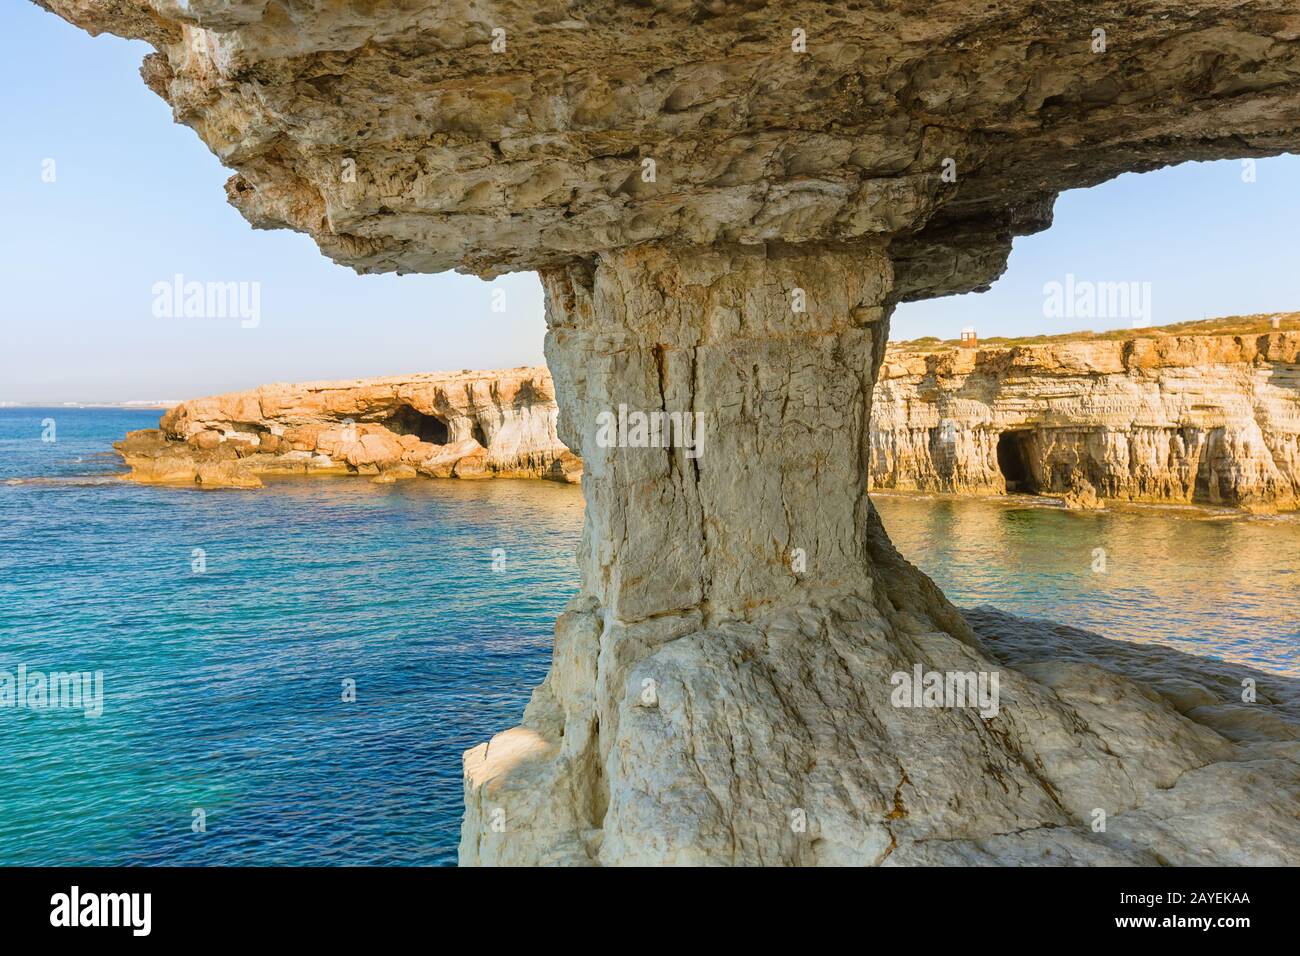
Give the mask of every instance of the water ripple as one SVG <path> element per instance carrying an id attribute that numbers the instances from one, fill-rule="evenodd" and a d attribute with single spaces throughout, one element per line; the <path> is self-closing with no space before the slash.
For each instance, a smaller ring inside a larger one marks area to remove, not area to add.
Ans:
<path id="1" fill-rule="evenodd" d="M 103 670 L 106 712 L 96 720 L 74 711 L 0 710 L 0 864 L 445 864 L 454 862 L 461 809 L 460 753 L 514 723 L 549 664 L 553 620 L 578 585 L 574 561 L 583 504 L 580 489 L 543 482 L 413 482 L 382 486 L 359 480 L 281 480 L 259 492 L 145 488 L 118 481 L 116 463 L 100 453 L 126 430 L 153 425 L 155 414 L 98 410 L 0 409 L 0 669 Z M 1196 520 L 1170 512 L 1071 514 L 1015 503 L 881 498 L 882 518 L 901 550 L 962 604 L 990 603 L 1023 614 L 1053 618 L 1133 641 L 1154 641 L 1293 674 L 1300 635 L 1300 521 Z M 59 441 L 51 446 L 38 440 L 44 417 L 56 417 Z M 191 831 L 196 808 L 206 813 L 206 832 Z M 1092 571 L 1096 548 L 1106 552 L 1106 572 Z M 206 571 L 193 573 L 194 549 L 203 549 Z M 348 679 L 356 683 L 356 702 L 341 700 Z M 504 549 L 505 570 L 491 568 L 495 548 Z"/>

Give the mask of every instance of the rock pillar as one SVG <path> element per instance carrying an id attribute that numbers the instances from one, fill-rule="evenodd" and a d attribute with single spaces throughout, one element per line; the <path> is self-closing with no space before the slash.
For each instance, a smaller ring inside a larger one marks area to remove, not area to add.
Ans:
<path id="1" fill-rule="evenodd" d="M 751 618 L 777 604 L 815 592 L 864 593 L 868 416 L 872 383 L 888 332 L 884 301 L 892 277 L 889 262 L 877 251 L 804 251 L 760 246 L 687 252 L 652 247 L 598 257 L 594 269 L 572 268 L 545 274 L 549 331 L 546 352 L 556 383 L 562 441 L 581 452 L 585 465 L 586 525 L 581 557 L 583 591 L 598 603 L 608 622 L 628 625 L 669 615 L 702 623 Z"/>
<path id="2" fill-rule="evenodd" d="M 561 438 L 584 458 L 587 511 L 580 555 L 582 589 L 557 624 L 553 668 L 525 711 L 524 724 L 467 753 L 462 863 L 818 864 L 921 860 L 927 841 L 977 840 L 1024 829 L 1049 834 L 1059 848 L 1094 806 L 1131 806 L 1175 767 L 1209 760 L 1214 741 L 1188 738 L 1186 752 L 1172 744 L 1161 765 L 1141 770 L 1112 753 L 1052 691 L 994 663 L 938 589 L 894 552 L 866 497 L 871 389 L 887 336 L 891 262 L 876 248 L 736 247 L 689 251 L 643 246 L 543 274 L 548 306 L 547 355 L 558 393 Z M 897 675 L 967 673 L 1002 701 L 956 707 L 921 707 L 920 690 L 902 696 Z M 1083 776 L 1073 756 L 1096 762 Z"/>

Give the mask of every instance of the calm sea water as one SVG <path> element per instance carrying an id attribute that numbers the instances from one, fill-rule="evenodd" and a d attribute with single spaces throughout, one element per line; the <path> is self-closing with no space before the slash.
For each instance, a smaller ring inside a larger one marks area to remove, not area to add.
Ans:
<path id="1" fill-rule="evenodd" d="M 105 710 L 93 720 L 76 711 L 0 709 L 0 864 L 445 864 L 454 862 L 459 827 L 461 751 L 512 725 L 548 666 L 552 621 L 578 584 L 572 559 L 581 522 L 581 491 L 549 482 L 411 482 L 382 486 L 356 479 L 279 481 L 258 492 L 161 489 L 124 483 L 109 444 L 127 430 L 156 424 L 156 411 L 0 408 L 0 671 L 104 671 Z M 1076 515 L 1013 503 L 881 497 L 879 508 L 899 547 L 962 604 L 991 603 L 1019 613 L 1055 618 L 1129 640 L 1155 641 L 1288 673 L 1300 673 L 1300 521 L 1210 520 L 1161 511 Z M 55 419 L 56 442 L 40 441 L 45 418 Z M 1106 549 L 1106 573 L 1093 572 L 1096 547 Z M 206 832 L 191 831 L 196 808 L 206 813 Z M 355 681 L 356 702 L 343 701 L 344 681 Z M 493 571 L 493 551 L 504 548 L 505 570 Z M 195 549 L 203 549 L 206 571 L 194 572 Z"/>
<path id="2" fill-rule="evenodd" d="M 549 482 L 411 482 L 382 486 L 355 479 L 285 481 L 255 492 L 151 488 L 118 481 L 116 459 L 104 454 L 127 429 L 156 425 L 158 412 L 0 409 L 0 670 L 103 670 L 107 706 L 98 720 L 70 711 L 0 710 L 0 863 L 436 864 L 454 862 L 461 806 L 460 752 L 516 722 L 529 691 L 546 673 L 553 619 L 577 586 L 573 560 L 581 519 L 581 491 Z M 56 419 L 57 442 L 41 443 L 41 420 Z M 194 808 L 205 810 L 207 833 L 191 833 Z M 344 680 L 356 681 L 356 703 L 342 702 Z M 191 571 L 195 548 L 205 551 L 206 572 Z M 492 571 L 495 548 L 505 549 L 505 571 Z M 5 485 L 5 479 L 34 476 L 41 481 Z"/>

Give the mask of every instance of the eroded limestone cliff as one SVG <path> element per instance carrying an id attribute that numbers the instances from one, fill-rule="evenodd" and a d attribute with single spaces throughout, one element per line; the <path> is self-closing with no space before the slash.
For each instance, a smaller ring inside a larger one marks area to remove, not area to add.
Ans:
<path id="1" fill-rule="evenodd" d="M 1172 334 L 1159 329 L 1098 339 L 1061 337 L 1043 344 L 991 345 L 976 349 L 903 343 L 888 345 L 872 398 L 870 488 L 996 496 L 1016 492 L 1096 500 L 1200 504 L 1268 511 L 1300 508 L 1300 331 L 1289 328 L 1218 336 L 1187 327 Z M 274 386 L 186 402 L 162 418 L 163 430 L 137 432 L 119 446 L 137 481 L 253 486 L 259 473 L 374 474 L 380 481 L 406 477 L 534 477 L 578 481 L 582 463 L 560 442 L 555 426 L 557 411 L 550 372 L 541 368 Z"/>
<path id="2" fill-rule="evenodd" d="M 557 623 L 553 666 L 516 728 L 467 753 L 463 863 L 1300 862 L 1300 735 L 1287 680 L 1202 667 L 1180 697 L 1151 687 L 1175 673 L 1162 657 L 1135 649 L 1080 659 L 1069 631 L 1025 624 L 1017 655 L 1002 655 L 991 628 L 972 629 L 935 586 L 896 554 L 867 497 L 871 397 L 895 302 L 984 288 L 1003 270 L 1013 236 L 1047 227 L 1058 191 L 1183 160 L 1264 155 L 1300 147 L 1300 16 L 1291 0 L 1141 0 L 1123 5 L 1025 0 L 852 3 L 667 0 L 638 6 L 604 0 L 361 3 L 339 0 L 39 0 L 74 23 L 151 42 L 142 76 L 236 173 L 227 195 L 253 225 L 306 231 L 328 255 L 361 271 L 540 270 L 547 296 L 547 357 L 556 381 L 560 437 L 585 463 L 581 590 Z M 890 676 L 913 669 L 1002 675 L 1003 707 L 989 719 L 961 706 L 895 707 Z M 694 415 L 708 434 L 707 451 L 599 441 L 599 417 L 619 408 Z M 1240 715 L 1211 724 L 1185 702 L 1206 697 Z M 1229 700 L 1246 677 L 1259 678 L 1254 703 Z"/>
<path id="3" fill-rule="evenodd" d="M 515 477 L 578 481 L 582 466 L 560 443 L 556 433 L 557 411 L 549 373 L 536 367 L 510 370 L 431 374 L 350 381 L 279 384 L 183 402 L 162 415 L 160 429 L 132 432 L 116 446 L 131 469 L 131 479 L 151 483 L 196 483 L 206 487 L 257 487 L 263 474 L 362 474 L 385 482 L 417 476 L 468 478 Z"/>
<path id="4" fill-rule="evenodd" d="M 1300 508 L 1300 332 L 1279 330 L 1246 335 L 1140 335 L 1119 339 L 934 351 L 903 346 L 889 350 L 876 385 L 871 426 L 872 488 L 998 494 L 1008 491 L 1073 494 L 1083 486 L 1103 498 L 1131 501 L 1196 503 L 1264 510 Z"/>

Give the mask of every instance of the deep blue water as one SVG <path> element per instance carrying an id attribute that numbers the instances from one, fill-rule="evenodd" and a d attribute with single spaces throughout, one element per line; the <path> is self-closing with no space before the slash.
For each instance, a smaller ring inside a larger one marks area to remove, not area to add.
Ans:
<path id="1" fill-rule="evenodd" d="M 128 429 L 157 425 L 157 411 L 0 409 L 0 669 L 104 671 L 105 710 L 98 719 L 70 710 L 0 710 L 0 864 L 429 864 L 454 862 L 461 805 L 460 752 L 513 725 L 549 662 L 552 622 L 578 584 L 574 560 L 581 515 L 581 490 L 549 482 L 409 482 L 385 486 L 358 479 L 280 481 L 257 492 L 142 487 L 117 480 L 117 459 L 104 454 Z M 56 443 L 39 441 L 45 417 L 56 419 Z M 206 811 L 206 833 L 191 832 L 194 808 Z M 356 681 L 356 703 L 342 702 L 344 679 Z M 196 547 L 206 552 L 206 572 L 191 571 Z M 505 571 L 491 569 L 494 548 L 505 548 Z"/>
<path id="2" fill-rule="evenodd" d="M 104 671 L 104 715 L 88 719 L 80 711 L 0 709 L 0 864 L 445 864 L 454 862 L 461 809 L 460 752 L 513 725 L 549 663 L 552 622 L 578 584 L 573 556 L 581 522 L 581 491 L 573 486 L 521 481 L 420 481 L 378 486 L 357 478 L 281 480 L 253 492 L 155 488 L 124 483 L 110 443 L 128 430 L 156 424 L 153 411 L 0 408 L 0 669 Z M 1052 618 L 1129 640 L 1157 642 L 1300 675 L 1300 520 L 1213 519 L 1164 509 L 1076 515 L 1017 502 L 878 497 L 877 505 L 898 547 L 962 605 L 992 603 L 1017 613 Z M 55 418 L 57 442 L 41 442 L 42 419 Z M 196 807 L 206 811 L 206 833 L 190 829 Z M 343 702 L 343 681 L 355 680 L 357 701 Z M 195 548 L 205 551 L 206 571 L 192 571 Z M 495 548 L 505 549 L 505 571 L 492 571 Z M 1098 547 L 1106 551 L 1105 573 L 1093 570 Z"/>

